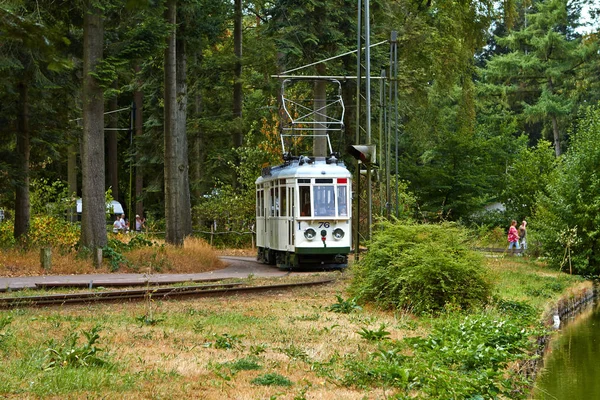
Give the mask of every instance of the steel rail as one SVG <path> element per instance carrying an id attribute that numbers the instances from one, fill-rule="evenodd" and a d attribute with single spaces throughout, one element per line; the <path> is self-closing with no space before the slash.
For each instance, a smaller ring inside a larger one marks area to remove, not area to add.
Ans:
<path id="1" fill-rule="evenodd" d="M 278 290 L 282 290 L 327 284 L 336 281 L 331 278 L 308 282 L 253 286 L 239 286 L 242 284 L 231 284 L 203 286 L 194 286 L 154 288 L 127 290 L 59 294 L 53 294 L 38 296 L 0 297 L 0 309 L 6 309 L 19 307 L 42 306 L 112 302 L 126 300 L 134 301 L 148 298 L 167 300 L 182 297 L 207 297 L 230 296 L 247 293 L 258 293 Z M 222 288 L 213 288 L 218 285 Z"/>

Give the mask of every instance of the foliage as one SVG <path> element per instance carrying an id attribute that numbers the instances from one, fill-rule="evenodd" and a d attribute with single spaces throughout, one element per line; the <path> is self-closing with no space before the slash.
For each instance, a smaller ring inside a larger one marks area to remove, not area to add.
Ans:
<path id="1" fill-rule="evenodd" d="M 289 379 L 279 374 L 275 373 L 269 373 L 260 375 L 252 380 L 251 383 L 256 385 L 269 386 L 292 386 L 293 384 Z"/>
<path id="2" fill-rule="evenodd" d="M 247 141 L 248 146 L 237 149 L 238 163 L 229 162 L 229 167 L 235 170 L 236 174 L 239 178 L 239 182 L 235 185 L 224 181 L 217 181 L 212 193 L 204 196 L 194 208 L 194 220 L 201 221 L 200 231 L 210 231 L 211 227 L 216 232 L 233 232 L 218 239 L 229 245 L 248 243 L 250 239 L 250 235 L 242 235 L 243 232 L 253 231 L 255 215 L 255 187 L 254 182 L 260 174 L 261 167 L 273 163 L 276 158 L 259 146 L 252 146 L 253 136 L 248 134 Z"/>
<path id="3" fill-rule="evenodd" d="M 213 334 L 214 340 L 213 344 L 215 348 L 220 349 L 232 349 L 241 343 L 241 339 L 244 335 L 237 335 L 235 334 L 231 335 L 227 333 L 222 334 Z"/>
<path id="4" fill-rule="evenodd" d="M 79 334 L 75 332 L 71 333 L 61 344 L 57 343 L 52 339 L 47 342 L 47 362 L 44 369 L 48 371 L 57 368 L 99 367 L 105 367 L 110 366 L 109 362 L 99 357 L 99 353 L 103 352 L 103 349 L 96 347 L 96 343 L 100 338 L 99 334 L 101 327 L 97 324 L 89 331 L 82 331 L 87 341 L 81 345 L 78 345 Z"/>
<path id="5" fill-rule="evenodd" d="M 365 360 L 352 360 L 348 362 L 349 372 L 345 379 L 346 384 L 389 386 L 400 389 L 400 399 L 403 394 L 418 394 L 418 398 L 458 398 L 467 399 L 507 397 L 512 399 L 525 397 L 513 392 L 517 379 L 504 369 L 513 361 L 527 358 L 533 345 L 529 338 L 540 333 L 533 329 L 523 329 L 523 322 L 514 316 L 504 316 L 492 311 L 482 311 L 466 316 L 459 313 L 451 313 L 433 321 L 431 332 L 425 337 L 408 338 L 398 342 L 382 342 L 378 351 L 372 354 Z"/>
<path id="6" fill-rule="evenodd" d="M 380 341 L 384 339 L 388 339 L 390 335 L 390 332 L 385 330 L 386 327 L 385 324 L 381 324 L 378 330 L 371 330 L 365 327 L 361 328 L 361 329 L 358 333 L 360 336 L 369 341 Z"/>
<path id="7" fill-rule="evenodd" d="M 333 312 L 346 314 L 350 313 L 354 311 L 358 311 L 363 308 L 356 303 L 356 298 L 352 298 L 344 300 L 341 294 L 336 294 L 337 302 L 327 307 L 327 310 Z"/>
<path id="8" fill-rule="evenodd" d="M 6 347 L 6 341 L 5 339 L 10 335 L 8 331 L 6 331 L 2 332 L 3 329 L 9 325 L 12 321 L 12 317 L 9 315 L 5 316 L 0 317 L 0 349 L 5 349 Z"/>
<path id="9" fill-rule="evenodd" d="M 360 300 L 374 303 L 387 308 L 404 308 L 418 312 L 440 311 L 448 304 L 454 304 L 463 308 L 470 308 L 484 303 L 490 294 L 491 286 L 486 277 L 486 272 L 480 256 L 469 249 L 466 230 L 449 223 L 436 225 L 430 224 L 404 224 L 386 221 L 381 223 L 378 230 L 374 230 L 374 237 L 369 246 L 369 252 L 355 264 L 352 291 Z"/>
<path id="10" fill-rule="evenodd" d="M 600 163 L 600 106 L 587 109 L 581 116 L 577 130 L 573 132 L 571 147 L 564 155 L 556 170 L 551 174 L 546 191 L 539 199 L 533 224 L 551 265 L 558 268 L 570 264 L 575 274 L 600 274 L 600 247 L 598 226 L 600 226 L 600 177 L 597 172 L 597 167 Z"/>
<path id="11" fill-rule="evenodd" d="M 68 222 L 61 218 L 48 215 L 39 215 L 31 218 L 31 224 L 26 243 L 34 244 L 37 246 L 51 246 L 66 250 L 71 250 L 76 248 L 79 240 L 79 226 Z M 13 247 L 16 243 L 13 237 L 13 220 L 0 222 L 0 246 L 5 247 Z"/>
<path id="12" fill-rule="evenodd" d="M 64 218 L 75 206 L 76 197 L 69 192 L 67 183 L 60 180 L 51 181 L 45 178 L 38 179 L 33 179 L 30 184 L 30 193 L 31 211 L 32 215 L 49 215 L 58 218 Z"/>
<path id="13" fill-rule="evenodd" d="M 102 257 L 108 259 L 111 266 L 111 271 L 114 272 L 119 270 L 122 265 L 126 266 L 130 264 L 126 257 L 122 254 L 123 248 L 127 247 L 120 241 L 116 239 L 109 239 L 107 245 L 102 248 Z"/>
<path id="14" fill-rule="evenodd" d="M 577 105 L 575 92 L 580 91 L 578 81 L 582 78 L 580 65 L 590 61 L 597 49 L 597 41 L 586 41 L 574 31 L 577 26 L 579 9 L 570 7 L 567 0 L 549 0 L 534 3 L 523 10 L 523 18 L 515 29 L 505 31 L 503 36 L 495 38 L 499 47 L 496 54 L 487 62 L 482 81 L 496 87 L 491 92 L 517 115 L 522 127 L 529 132 L 531 137 L 542 135 L 554 143 L 556 155 L 562 154 L 561 147 L 565 141 L 564 132 L 572 121 Z M 579 96 L 585 99 L 595 95 L 581 92 Z"/>
<path id="15" fill-rule="evenodd" d="M 506 215 L 511 217 L 505 220 L 503 226 L 508 224 L 511 218 L 520 221 L 533 215 L 533 211 L 536 200 L 545 189 L 550 173 L 554 170 L 556 161 L 551 143 L 541 139 L 536 146 L 531 148 L 527 147 L 521 147 L 513 162 L 507 167 L 506 184 L 503 192 L 501 196 L 501 200 L 506 207 Z"/>
<path id="16" fill-rule="evenodd" d="M 244 371 L 254 370 L 258 370 L 263 369 L 257 358 L 250 356 L 252 357 L 247 357 L 230 362 L 224 363 L 223 366 L 230 368 L 233 372 Z"/>

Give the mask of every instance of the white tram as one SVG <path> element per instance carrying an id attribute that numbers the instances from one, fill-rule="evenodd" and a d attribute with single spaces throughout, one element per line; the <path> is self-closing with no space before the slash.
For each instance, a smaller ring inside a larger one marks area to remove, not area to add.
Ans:
<path id="1" fill-rule="evenodd" d="M 269 264 L 276 264 L 281 269 L 316 268 L 345 268 L 351 247 L 351 175 L 342 162 L 333 157 L 322 157 L 312 158 L 301 156 L 287 161 L 282 165 L 264 168 L 261 176 L 256 181 L 256 234 L 258 251 L 257 260 Z"/>

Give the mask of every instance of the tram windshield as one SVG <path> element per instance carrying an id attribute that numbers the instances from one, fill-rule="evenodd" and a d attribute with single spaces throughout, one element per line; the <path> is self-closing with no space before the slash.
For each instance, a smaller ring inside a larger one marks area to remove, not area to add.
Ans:
<path id="1" fill-rule="evenodd" d="M 333 217 L 336 215 L 335 208 L 335 197 L 334 186 L 314 186 L 314 202 L 315 216 L 324 216 Z"/>

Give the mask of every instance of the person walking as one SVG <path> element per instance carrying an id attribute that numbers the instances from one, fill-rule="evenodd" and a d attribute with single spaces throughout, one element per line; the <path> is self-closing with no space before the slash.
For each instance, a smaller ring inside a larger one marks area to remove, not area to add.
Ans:
<path id="1" fill-rule="evenodd" d="M 140 215 L 136 215 L 135 227 L 135 231 L 140 233 L 145 226 L 144 225 L 145 219 L 141 218 Z"/>
<path id="2" fill-rule="evenodd" d="M 525 250 L 527 249 L 527 237 L 526 239 L 527 233 L 527 223 L 524 219 L 518 229 L 518 234 L 520 238 L 520 244 L 522 249 Z"/>
<path id="3" fill-rule="evenodd" d="M 511 225 L 508 232 L 508 240 L 509 244 L 508 248 L 511 252 L 511 256 L 513 253 L 513 247 L 517 247 L 515 248 L 520 251 L 519 236 L 516 226 L 517 226 L 517 222 L 516 220 L 512 220 Z"/>

